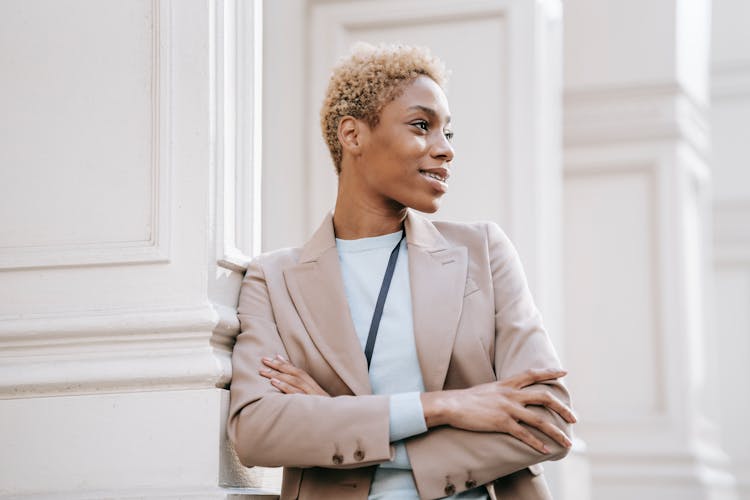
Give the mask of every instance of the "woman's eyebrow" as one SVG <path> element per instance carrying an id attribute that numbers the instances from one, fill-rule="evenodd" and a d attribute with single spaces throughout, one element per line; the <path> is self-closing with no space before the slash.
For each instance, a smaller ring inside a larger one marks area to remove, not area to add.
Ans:
<path id="1" fill-rule="evenodd" d="M 425 106 L 419 105 L 415 105 L 408 108 L 410 110 L 417 109 L 415 110 L 420 110 L 427 114 L 432 119 L 436 119 L 438 116 L 437 112 L 433 109 Z M 450 123 L 451 117 L 447 115 L 446 119 L 446 123 Z"/>

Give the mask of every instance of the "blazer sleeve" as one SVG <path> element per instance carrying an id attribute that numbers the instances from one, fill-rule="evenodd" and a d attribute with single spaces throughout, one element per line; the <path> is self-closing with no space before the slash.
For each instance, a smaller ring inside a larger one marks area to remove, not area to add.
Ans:
<path id="1" fill-rule="evenodd" d="M 267 284 L 260 260 L 256 259 L 249 266 L 242 283 L 238 308 L 241 331 L 237 338 L 232 357 L 232 379 L 230 389 L 230 405 L 227 426 L 228 436 L 243 465 L 303 467 L 321 466 L 331 468 L 361 467 L 390 460 L 392 455 L 392 448 L 389 442 L 389 397 L 376 395 L 331 397 L 297 394 L 283 394 L 257 373 L 263 368 L 261 357 L 287 353 L 277 329 Z"/>
<path id="2" fill-rule="evenodd" d="M 568 450 L 534 428 L 526 427 L 546 444 L 551 453 L 542 454 L 507 433 L 487 433 L 468 431 L 445 426 L 431 429 L 426 434 L 409 439 L 407 446 L 417 487 L 422 498 L 438 498 L 446 495 L 446 486 L 451 485 L 459 492 L 474 486 L 487 483 L 543 461 L 560 459 L 567 455 Z M 487 226 L 487 246 L 492 278 L 495 312 L 495 342 L 494 363 L 497 379 L 501 380 L 529 369 L 559 367 L 560 363 L 543 326 L 540 314 L 533 302 L 517 252 L 508 238 L 496 224 L 490 222 Z M 539 406 L 527 407 L 540 418 L 554 424 L 570 437 L 570 425 L 555 412 Z M 560 380 L 528 387 L 523 390 L 537 390 L 541 388 L 549 390 L 565 404 L 570 404 L 569 393 Z"/>

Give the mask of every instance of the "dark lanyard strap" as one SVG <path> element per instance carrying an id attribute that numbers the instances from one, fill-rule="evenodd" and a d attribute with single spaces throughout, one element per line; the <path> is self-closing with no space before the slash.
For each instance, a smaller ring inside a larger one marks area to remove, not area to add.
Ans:
<path id="1" fill-rule="evenodd" d="M 384 306 L 387 296 L 397 260 L 401 243 L 405 236 L 405 232 L 394 248 L 391 253 L 376 304 L 371 323 L 365 348 L 365 353 L 367 361 L 368 371 L 370 366 L 378 330 L 383 311 Z"/>

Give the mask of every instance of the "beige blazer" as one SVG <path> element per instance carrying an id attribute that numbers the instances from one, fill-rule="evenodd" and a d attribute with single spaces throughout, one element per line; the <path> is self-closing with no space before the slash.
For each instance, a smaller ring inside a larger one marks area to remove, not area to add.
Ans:
<path id="1" fill-rule="evenodd" d="M 241 330 L 234 348 L 228 434 L 243 465 L 285 466 L 281 499 L 366 499 L 375 466 L 392 458 L 393 448 L 389 443 L 388 395 L 372 395 L 365 357 L 359 344 L 345 297 L 331 214 L 302 248 L 284 249 L 258 256 L 250 265 L 243 280 L 238 307 Z M 405 221 L 416 346 L 426 390 L 457 389 L 505 378 L 531 368 L 558 368 L 559 362 L 528 289 L 519 258 L 510 241 L 495 223 L 432 222 L 410 210 Z M 551 499 L 538 462 L 563 458 L 567 450 L 534 430 L 552 452 L 544 456 L 508 434 L 471 432 L 445 426 L 432 429 L 405 441 L 420 498 L 434 499 L 486 484 L 493 499 Z M 282 394 L 257 373 L 262 367 L 260 357 L 282 354 L 307 372 L 333 397 Z M 556 413 L 540 407 L 529 407 L 570 435 L 569 426 Z M 546 386 L 568 405 L 569 393 L 559 381 Z"/>

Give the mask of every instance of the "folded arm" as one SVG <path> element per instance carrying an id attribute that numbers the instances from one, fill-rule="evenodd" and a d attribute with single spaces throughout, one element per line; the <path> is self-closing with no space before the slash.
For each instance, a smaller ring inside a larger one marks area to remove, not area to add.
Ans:
<path id="1" fill-rule="evenodd" d="M 556 411 L 544 405 L 528 405 L 525 409 L 524 419 L 517 422 L 505 412 L 498 411 L 495 418 L 490 420 L 498 427 L 521 428 L 520 434 L 516 430 L 476 431 L 445 425 L 432 427 L 428 433 L 410 438 L 407 442 L 407 448 L 417 486 L 422 497 L 435 498 L 444 495 L 443 489 L 448 478 L 458 492 L 491 482 L 498 478 L 547 460 L 558 460 L 567 455 L 570 445 L 570 421 L 576 418 L 570 414 L 567 420 Z M 558 400 L 565 402 L 567 393 L 564 387 L 553 384 L 535 384 L 523 388 L 531 392 L 553 393 Z M 563 445 L 545 432 L 559 436 L 566 441 Z M 529 439 L 540 444 L 535 446 L 525 443 Z M 466 420 L 471 426 L 482 420 Z M 437 464 L 434 459 L 435 455 L 443 458 Z M 443 414 L 439 418 L 445 421 L 450 418 Z M 554 427 L 554 432 L 539 430 L 549 428 Z M 426 415 L 431 411 L 428 403 L 425 410 Z"/>
<path id="2" fill-rule="evenodd" d="M 377 395 L 329 397 L 325 395 L 285 394 L 259 372 L 265 368 L 261 357 L 276 354 L 288 355 L 276 327 L 263 272 L 259 263 L 255 260 L 247 269 L 240 296 L 239 314 L 242 332 L 238 335 L 232 358 L 233 371 L 230 392 L 230 406 L 227 427 L 228 435 L 242 463 L 246 465 L 307 467 L 318 466 L 334 468 L 361 467 L 390 460 L 393 452 L 389 438 L 389 398 Z"/>
<path id="3" fill-rule="evenodd" d="M 492 272 L 492 292 L 495 305 L 495 345 L 494 360 L 497 382 L 454 391 L 438 391 L 422 395 L 424 418 L 431 431 L 409 438 L 407 445 L 417 485 L 423 497 L 443 496 L 445 479 L 450 477 L 458 491 L 491 481 L 542 461 L 559 459 L 567 454 L 570 444 L 570 424 L 576 420 L 571 411 L 569 394 L 559 379 L 564 374 L 531 297 L 520 262 L 513 246 L 497 226 L 489 225 L 487 229 L 487 256 Z M 297 395 L 304 400 L 308 394 L 321 394 L 308 382 L 293 382 L 303 371 L 285 373 L 280 367 L 267 364 L 258 371 L 272 369 L 263 375 L 266 389 L 270 378 L 275 388 L 287 395 L 275 392 L 274 399 Z M 251 350 L 257 356 L 281 351 L 279 335 L 273 335 L 279 346 L 259 346 Z M 387 422 L 390 411 L 387 400 L 379 405 L 381 422 Z M 345 439 L 359 440 L 371 431 L 360 426 L 363 431 Z M 352 407 L 341 411 L 356 412 L 361 404 L 355 402 Z M 382 449 L 376 461 L 389 460 Z M 312 461 L 328 458 L 319 454 Z M 438 466 L 435 461 L 436 456 L 441 458 Z M 379 430 L 387 435 L 388 428 Z M 325 398 L 325 391 L 322 395 L 313 399 Z M 348 466 L 366 465 L 360 462 Z"/>
<path id="4" fill-rule="evenodd" d="M 446 406 L 444 401 L 433 410 L 427 393 L 426 416 L 435 410 L 435 424 L 449 424 L 431 428 L 429 432 L 409 439 L 407 447 L 417 485 L 422 496 L 431 498 L 443 496 L 445 483 L 449 480 L 457 493 L 478 484 L 484 484 L 543 461 L 563 458 L 569 451 L 572 424 L 576 420 L 570 409 L 570 395 L 559 378 L 565 372 L 559 372 L 557 376 L 548 380 L 536 379 L 530 384 L 517 385 L 511 393 L 512 402 L 501 403 L 486 390 L 484 398 L 471 398 L 468 394 L 478 387 L 462 390 L 462 396 Z M 548 371 L 560 370 L 560 363 L 542 323 L 541 316 L 533 301 L 519 257 L 511 242 L 495 223 L 487 225 L 487 259 L 490 265 L 495 315 L 495 338 L 494 363 L 497 382 L 483 385 L 496 390 L 502 383 L 517 377 L 521 378 L 531 370 Z M 476 405 L 484 405 L 485 409 L 502 407 L 495 414 L 494 425 L 492 418 L 476 418 Z M 436 398 L 444 398 L 447 391 L 441 391 Z M 437 467 L 434 456 L 443 457 Z M 555 398 L 533 400 L 534 397 Z"/>

